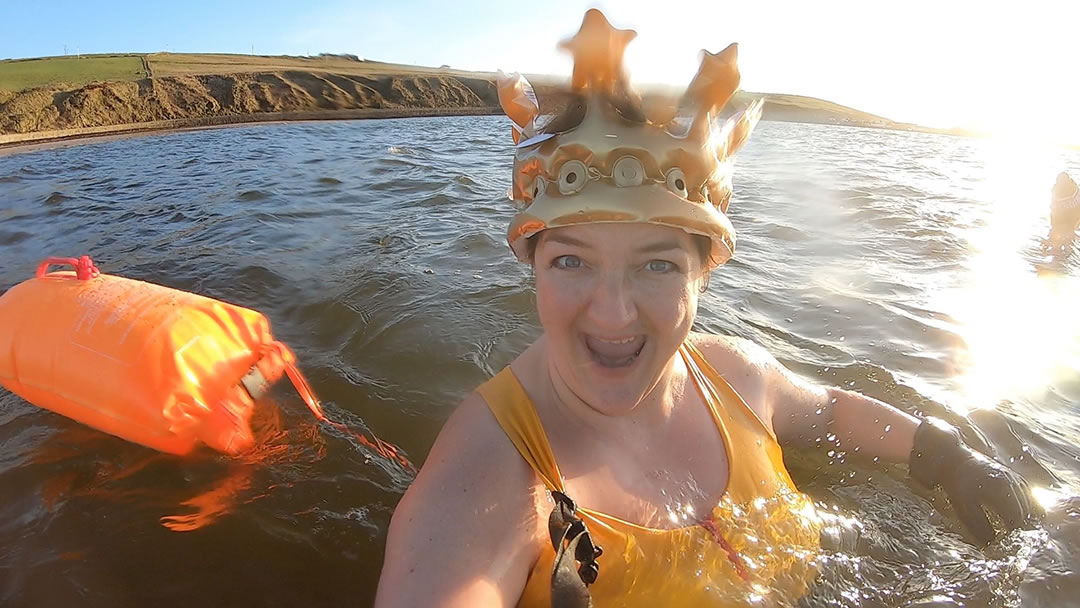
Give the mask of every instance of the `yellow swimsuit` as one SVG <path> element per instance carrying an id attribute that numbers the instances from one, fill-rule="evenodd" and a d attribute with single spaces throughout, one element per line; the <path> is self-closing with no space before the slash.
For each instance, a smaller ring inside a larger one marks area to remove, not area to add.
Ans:
<path id="1" fill-rule="evenodd" d="M 599 577 L 589 589 L 595 607 L 795 605 L 816 573 L 814 558 L 819 545 L 820 524 L 809 499 L 797 491 L 786 471 L 777 440 L 729 384 L 710 366 L 698 349 L 687 341 L 679 350 L 723 438 L 729 463 L 728 487 L 710 515 L 692 526 L 666 530 L 648 528 L 578 505 L 578 514 L 603 552 L 599 559 Z M 564 492 L 563 480 L 534 406 L 509 366 L 478 389 L 506 434 L 549 490 Z M 518 608 L 549 608 L 551 576 L 555 553 L 547 544 L 529 576 Z"/>

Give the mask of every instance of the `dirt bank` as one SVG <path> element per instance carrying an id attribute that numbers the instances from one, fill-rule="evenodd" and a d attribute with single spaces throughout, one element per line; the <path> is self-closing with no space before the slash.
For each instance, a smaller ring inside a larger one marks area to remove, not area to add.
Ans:
<path id="1" fill-rule="evenodd" d="M 493 82 L 484 79 L 443 76 L 365 76 L 297 71 L 154 77 L 135 81 L 96 83 L 69 90 L 50 88 L 31 89 L 0 97 L 0 135 L 77 130 L 164 121 L 229 122 L 231 116 L 244 123 L 242 117 L 266 114 L 302 114 L 308 117 L 347 110 L 379 110 L 383 113 L 407 115 L 419 110 L 443 109 L 450 113 L 499 113 L 497 93 Z"/>
<path id="2" fill-rule="evenodd" d="M 153 77 L 124 81 L 96 81 L 84 86 L 53 85 L 17 91 L 0 90 L 0 148 L 124 133 L 212 127 L 251 122 L 492 114 L 500 114 L 494 74 L 339 59 L 312 59 L 158 54 L 144 67 L 153 73 Z M 742 107 L 756 97 L 766 97 L 763 119 L 959 134 L 970 134 L 902 124 L 819 99 L 788 95 L 739 92 L 730 108 Z M 560 86 L 548 76 L 533 81 L 544 113 L 552 112 L 568 101 Z"/>

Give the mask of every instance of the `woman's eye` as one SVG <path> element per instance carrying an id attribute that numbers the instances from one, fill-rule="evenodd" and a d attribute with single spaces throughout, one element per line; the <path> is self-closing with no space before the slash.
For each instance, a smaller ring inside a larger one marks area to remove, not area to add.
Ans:
<path id="1" fill-rule="evenodd" d="M 674 263 L 663 260 L 651 260 L 646 265 L 646 269 L 651 272 L 666 273 L 677 269 Z"/>
<path id="2" fill-rule="evenodd" d="M 555 258 L 552 263 L 552 266 L 561 269 L 575 269 L 580 268 L 582 264 L 579 257 L 572 255 L 563 255 Z"/>

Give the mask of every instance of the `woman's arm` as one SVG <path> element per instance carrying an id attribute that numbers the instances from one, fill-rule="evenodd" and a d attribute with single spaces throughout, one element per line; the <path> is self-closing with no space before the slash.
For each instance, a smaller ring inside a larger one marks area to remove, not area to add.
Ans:
<path id="1" fill-rule="evenodd" d="M 538 516 L 539 501 L 545 500 L 535 476 L 498 425 L 480 397 L 475 394 L 466 399 L 443 428 L 419 474 L 398 505 L 389 528 L 385 558 L 375 601 L 376 608 L 414 606 L 449 607 L 511 607 L 517 603 L 546 534 L 546 525 Z"/>
<path id="2" fill-rule="evenodd" d="M 765 374 L 768 407 L 777 437 L 782 443 L 813 446 L 820 445 L 869 459 L 877 458 L 887 462 L 907 464 L 914 444 L 915 433 L 920 420 L 884 402 L 855 392 L 813 384 L 797 376 L 771 357 Z"/>
<path id="3" fill-rule="evenodd" d="M 883 402 L 856 393 L 814 384 L 798 376 L 783 366 L 764 348 L 748 340 L 704 334 L 694 334 L 694 340 L 714 368 L 719 370 L 781 443 L 810 446 L 830 444 L 830 448 L 893 462 L 906 463 L 912 448 L 917 419 Z"/>
<path id="4" fill-rule="evenodd" d="M 988 512 L 996 513 L 1007 529 L 1024 527 L 1042 515 L 1041 509 L 1033 500 L 1027 483 L 1021 476 L 994 460 L 968 447 L 957 430 L 939 420 L 916 418 L 880 401 L 851 391 L 818 386 L 799 378 L 770 356 L 765 359 L 763 377 L 767 406 L 778 440 L 827 447 L 852 455 L 908 465 L 912 477 L 927 488 L 941 487 L 953 508 L 974 538 L 985 545 L 994 539 L 995 531 L 987 516 Z"/>

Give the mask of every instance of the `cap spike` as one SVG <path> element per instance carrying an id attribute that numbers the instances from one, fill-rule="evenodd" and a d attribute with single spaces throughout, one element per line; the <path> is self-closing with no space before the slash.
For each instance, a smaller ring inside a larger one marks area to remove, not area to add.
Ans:
<path id="1" fill-rule="evenodd" d="M 500 104 L 505 114 L 520 128 L 526 127 L 537 115 L 539 111 L 537 99 L 530 83 L 521 75 L 516 72 L 508 76 L 500 70 L 497 75 L 497 91 Z"/>
<path id="2" fill-rule="evenodd" d="M 713 149 L 719 163 L 725 163 L 738 152 L 747 141 L 762 116 L 763 104 L 764 100 L 759 98 L 746 107 L 727 119 L 721 128 L 716 131 L 713 137 Z"/>
<path id="3" fill-rule="evenodd" d="M 733 43 L 715 55 L 704 50 L 699 70 L 685 92 L 684 98 L 692 102 L 695 107 L 696 113 L 691 130 L 691 134 L 705 134 L 708 129 L 709 116 L 724 107 L 738 89 L 741 78 L 737 63 L 737 43 Z"/>
<path id="4" fill-rule="evenodd" d="M 573 37 L 559 43 L 559 48 L 567 50 L 573 55 L 574 65 L 571 82 L 572 89 L 576 91 L 590 90 L 595 92 L 612 94 L 616 89 L 616 85 L 626 80 L 622 63 L 626 46 L 638 35 L 632 30 L 620 30 L 613 27 L 602 13 L 596 9 L 590 9 L 586 12 L 579 31 Z"/>

